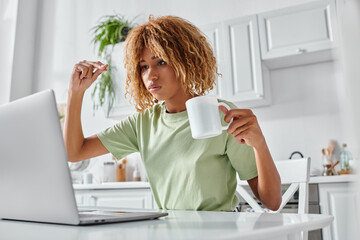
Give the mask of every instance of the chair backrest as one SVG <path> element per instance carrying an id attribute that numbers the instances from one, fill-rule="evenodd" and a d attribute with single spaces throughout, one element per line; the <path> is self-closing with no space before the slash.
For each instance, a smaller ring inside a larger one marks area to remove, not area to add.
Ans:
<path id="1" fill-rule="evenodd" d="M 310 158 L 305 158 L 293 160 L 275 161 L 275 164 L 280 176 L 282 185 L 288 184 L 290 185 L 282 196 L 282 201 L 280 207 L 277 211 L 268 211 L 271 212 L 280 212 L 288 202 L 297 190 L 299 189 L 299 195 L 298 212 L 299 214 L 308 212 L 309 197 L 308 192 L 309 192 Z M 256 212 L 265 212 L 266 210 L 260 206 L 254 198 L 243 186 L 248 185 L 246 181 L 239 181 L 236 191 L 238 198 L 241 196 L 252 208 Z"/>

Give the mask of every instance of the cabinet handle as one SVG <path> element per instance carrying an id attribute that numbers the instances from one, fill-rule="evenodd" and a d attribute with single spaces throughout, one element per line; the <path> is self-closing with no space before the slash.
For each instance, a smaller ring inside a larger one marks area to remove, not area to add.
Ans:
<path id="1" fill-rule="evenodd" d="M 303 48 L 298 48 L 296 51 L 299 53 L 303 53 L 307 52 L 307 50 Z"/>

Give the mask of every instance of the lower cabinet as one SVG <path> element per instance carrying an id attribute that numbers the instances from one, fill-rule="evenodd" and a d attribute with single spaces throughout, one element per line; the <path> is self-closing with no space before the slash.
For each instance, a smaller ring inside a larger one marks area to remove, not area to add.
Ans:
<path id="1" fill-rule="evenodd" d="M 358 214 L 360 210 L 358 204 L 360 201 L 358 193 L 352 191 L 353 183 L 345 182 L 340 183 L 319 183 L 319 193 L 321 214 L 334 215 L 334 220 L 330 226 L 323 229 L 323 240 L 337 240 L 354 239 L 353 237 L 357 234 L 356 232 L 360 222 L 358 221 L 360 220 Z"/>
<path id="2" fill-rule="evenodd" d="M 114 189 L 98 190 L 75 190 L 75 195 L 78 206 L 110 207 L 121 208 L 149 209 L 153 209 L 157 208 L 150 189 Z"/>

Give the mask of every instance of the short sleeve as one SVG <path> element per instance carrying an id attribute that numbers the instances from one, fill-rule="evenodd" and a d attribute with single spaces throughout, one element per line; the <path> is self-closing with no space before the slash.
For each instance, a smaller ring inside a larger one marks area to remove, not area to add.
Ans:
<path id="1" fill-rule="evenodd" d="M 254 178 L 258 175 L 254 151 L 252 147 L 246 144 L 241 144 L 237 142 L 233 136 L 229 134 L 227 138 L 226 149 L 226 153 L 233 167 L 237 172 L 241 180 L 248 180 Z M 236 105 L 230 102 L 221 100 L 221 101 L 227 104 L 232 109 L 237 109 Z M 227 123 L 222 119 L 222 125 L 227 125 Z M 225 116 L 222 113 L 222 118 Z"/>
<path id="2" fill-rule="evenodd" d="M 100 140 L 110 153 L 118 159 L 120 159 L 132 153 L 139 151 L 139 148 L 136 128 L 138 114 L 133 115 L 129 117 L 99 133 L 97 135 Z"/>
<path id="3" fill-rule="evenodd" d="M 237 172 L 241 180 L 248 180 L 254 178 L 258 175 L 254 151 L 252 147 L 251 147 L 246 144 L 239 144 L 232 135 L 229 135 L 226 152 L 231 163 L 233 167 Z"/>

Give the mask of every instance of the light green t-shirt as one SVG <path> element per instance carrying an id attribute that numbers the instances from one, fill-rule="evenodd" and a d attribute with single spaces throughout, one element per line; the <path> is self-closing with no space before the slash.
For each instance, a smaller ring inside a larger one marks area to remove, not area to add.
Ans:
<path id="1" fill-rule="evenodd" d="M 245 180 L 251 179 L 257 176 L 257 170 L 253 148 L 245 144 L 239 144 L 234 138 L 225 131 L 220 135 L 212 138 L 196 140 L 192 138 L 187 112 L 173 113 L 167 113 L 165 104 L 161 103 L 147 109 L 142 113 L 136 113 L 97 135 L 106 148 L 118 159 L 135 152 L 140 152 L 154 197 L 159 209 L 196 210 L 233 211 L 238 203 L 238 199 L 235 195 L 236 185 L 236 172 L 238 172 L 240 179 Z M 234 104 L 226 102 L 232 108 L 237 108 Z M 224 114 L 220 112 L 223 120 Z M 228 124 L 222 120 L 223 125 Z"/>

